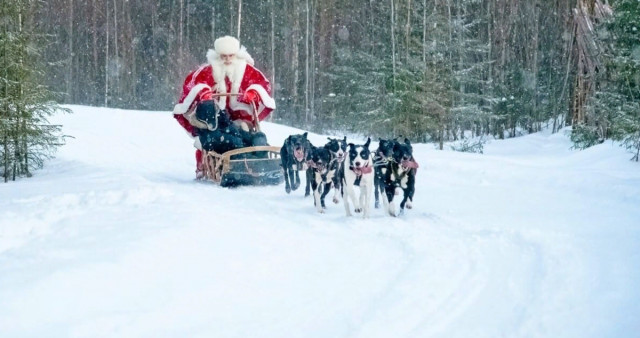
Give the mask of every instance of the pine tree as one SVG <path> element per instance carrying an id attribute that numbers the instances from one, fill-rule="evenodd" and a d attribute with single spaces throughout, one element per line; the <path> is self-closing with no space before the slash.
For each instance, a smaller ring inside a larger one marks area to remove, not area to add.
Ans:
<path id="1" fill-rule="evenodd" d="M 618 90 L 620 100 L 613 115 L 612 130 L 612 138 L 622 141 L 626 148 L 634 153 L 633 160 L 638 161 L 640 152 L 640 2 L 636 0 L 620 0 L 615 3 L 615 11 L 614 18 L 608 27 L 613 39 L 613 46 L 609 64 L 613 74 L 611 82 Z"/>
<path id="2" fill-rule="evenodd" d="M 64 139 L 60 132 L 62 126 L 49 124 L 47 117 L 62 109 L 52 102 L 53 93 L 43 85 L 42 59 L 39 52 L 43 36 L 31 30 L 33 25 L 26 24 L 32 19 L 28 15 L 33 12 L 34 1 L 22 0 L 5 0 L 0 8 L 0 79 L 0 173 L 6 182 L 22 176 L 31 176 L 33 170 L 42 167 L 46 159 L 51 157 L 55 149 L 63 143 Z"/>

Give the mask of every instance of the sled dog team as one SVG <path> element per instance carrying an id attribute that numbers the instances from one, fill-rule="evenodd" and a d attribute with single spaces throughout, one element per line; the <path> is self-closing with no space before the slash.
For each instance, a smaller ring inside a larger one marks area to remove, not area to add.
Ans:
<path id="1" fill-rule="evenodd" d="M 320 214 L 326 209 L 325 198 L 333 187 L 334 191 L 333 202 L 339 203 L 339 194 L 343 199 L 346 216 L 352 216 L 350 201 L 353 205 L 355 213 L 362 213 L 364 218 L 369 217 L 372 194 L 375 193 L 375 208 L 379 208 L 380 194 L 385 212 L 391 216 L 397 216 L 394 200 L 395 195 L 402 191 L 403 197 L 400 203 L 400 215 L 406 208 L 411 209 L 415 186 L 415 178 L 418 166 L 413 156 L 411 143 L 407 138 L 403 141 L 380 139 L 378 147 L 374 153 L 370 151 L 370 138 L 363 144 L 347 143 L 347 138 L 339 139 L 329 138 L 324 146 L 316 147 L 308 140 L 306 132 L 302 134 L 290 135 L 285 141 L 280 151 L 285 184 L 285 190 L 288 194 L 300 186 L 299 171 L 305 171 L 306 175 L 305 197 L 313 192 L 314 204 Z"/>

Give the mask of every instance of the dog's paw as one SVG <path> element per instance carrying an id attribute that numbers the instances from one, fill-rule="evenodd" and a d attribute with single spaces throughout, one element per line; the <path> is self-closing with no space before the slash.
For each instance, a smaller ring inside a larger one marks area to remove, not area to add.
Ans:
<path id="1" fill-rule="evenodd" d="M 288 195 L 291 191 L 291 188 L 287 186 L 286 188 L 285 186 L 285 190 Z"/>
<path id="2" fill-rule="evenodd" d="M 355 213 L 359 213 L 363 211 L 362 210 L 361 208 L 356 208 L 354 209 Z"/>
<path id="3" fill-rule="evenodd" d="M 377 200 L 374 205 L 374 208 L 378 209 L 379 207 L 379 203 Z"/>
<path id="4" fill-rule="evenodd" d="M 393 217 L 396 217 L 396 209 L 394 204 L 389 204 L 388 210 L 387 210 L 389 215 Z"/>
<path id="5" fill-rule="evenodd" d="M 405 206 L 407 209 L 412 209 L 412 205 L 411 202 L 407 202 Z"/>
<path id="6" fill-rule="evenodd" d="M 325 213 L 325 209 L 321 208 L 319 208 L 317 209 L 318 213 L 324 214 Z"/>

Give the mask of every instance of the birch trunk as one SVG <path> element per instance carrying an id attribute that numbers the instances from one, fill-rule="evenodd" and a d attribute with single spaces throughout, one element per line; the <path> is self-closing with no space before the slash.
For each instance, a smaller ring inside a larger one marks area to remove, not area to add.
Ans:
<path id="1" fill-rule="evenodd" d="M 274 0 L 270 0 L 271 4 L 271 75 L 272 95 L 275 100 L 275 94 L 276 90 L 275 85 L 275 5 Z"/>
<path id="2" fill-rule="evenodd" d="M 422 52 L 422 61 L 424 66 L 426 67 L 426 44 L 427 24 L 427 17 L 426 12 L 427 5 L 426 0 L 423 0 L 423 21 Z"/>
<path id="3" fill-rule="evenodd" d="M 180 0 L 179 23 L 178 21 L 179 26 L 178 47 L 178 67 L 180 71 L 181 73 L 182 71 L 184 62 L 183 61 L 183 51 L 184 47 L 183 42 L 183 28 L 184 6 L 184 0 Z"/>
<path id="4" fill-rule="evenodd" d="M 105 56 L 105 87 L 104 104 L 106 108 L 108 105 L 109 79 L 109 66 L 108 68 L 109 60 L 109 2 L 107 1 L 105 2 L 106 8 L 106 33 Z"/>
<path id="5" fill-rule="evenodd" d="M 393 86 L 393 90 L 395 93 L 396 73 L 396 61 L 395 50 L 396 46 L 395 37 L 395 9 L 394 0 L 390 0 L 391 4 L 391 33 L 392 55 L 392 73 L 393 77 L 392 82 Z"/>
<path id="6" fill-rule="evenodd" d="M 407 20 L 405 30 L 406 28 L 405 37 L 405 59 L 408 65 L 409 60 L 410 46 L 411 24 L 411 13 L 412 1 L 408 0 L 407 9 Z"/>
<path id="7" fill-rule="evenodd" d="M 215 11 L 215 7 L 213 4 L 211 7 L 211 41 L 215 41 L 216 37 L 216 22 L 215 15 L 216 15 Z"/>
<path id="8" fill-rule="evenodd" d="M 293 9 L 294 23 L 292 39 L 292 60 L 293 78 L 291 90 L 292 96 L 292 101 L 294 105 L 298 105 L 298 88 L 297 88 L 299 80 L 299 45 L 298 45 L 300 34 L 300 22 L 298 13 L 299 7 L 299 0 L 293 0 Z"/>
<path id="9" fill-rule="evenodd" d="M 305 124 L 308 125 L 309 121 L 309 38 L 310 38 L 309 34 L 310 28 L 309 26 L 310 22 L 309 13 L 309 0 L 306 0 L 306 21 L 305 44 L 305 109 Z"/>
<path id="10" fill-rule="evenodd" d="M 242 0 L 238 0 L 238 9 L 237 28 L 237 37 L 240 41 L 241 27 L 242 9 Z"/>
<path id="11" fill-rule="evenodd" d="M 68 17 L 69 24 L 68 55 L 69 59 L 68 60 L 67 87 L 67 95 L 71 102 L 73 102 L 73 92 L 72 94 L 73 88 L 73 59 L 74 61 L 73 52 L 73 40 L 74 34 L 73 29 L 74 5 L 73 0 L 69 0 L 69 19 Z"/>
<path id="12" fill-rule="evenodd" d="M 311 60 L 311 72 L 310 95 L 310 104 L 311 116 L 315 118 L 315 66 L 316 68 L 315 61 L 315 16 L 316 2 L 317 1 L 313 0 L 312 4 L 311 15 L 311 50 L 310 54 Z"/>
<path id="13" fill-rule="evenodd" d="M 535 126 L 533 132 L 538 132 L 541 128 L 541 115 L 538 111 L 538 49 L 539 27 L 539 21 L 538 0 L 532 0 L 533 4 L 534 18 L 533 26 L 534 24 L 533 49 L 533 63 L 532 67 L 533 77 L 533 115 L 538 124 L 539 125 Z"/>

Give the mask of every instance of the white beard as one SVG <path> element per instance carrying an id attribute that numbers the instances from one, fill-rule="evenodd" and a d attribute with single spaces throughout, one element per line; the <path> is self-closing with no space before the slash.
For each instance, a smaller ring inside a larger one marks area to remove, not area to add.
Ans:
<path id="1" fill-rule="evenodd" d="M 225 65 L 221 59 L 217 58 L 212 61 L 211 63 L 213 70 L 213 76 L 216 84 L 214 88 L 216 92 L 221 94 L 232 93 L 237 94 L 239 90 L 246 65 L 246 61 L 237 58 L 232 60 L 230 65 Z M 221 96 L 217 102 L 222 110 L 226 107 L 227 97 L 225 96 Z M 237 100 L 237 96 L 231 96 L 230 98 L 232 106 Z M 227 88 L 226 81 L 225 81 L 227 77 L 231 83 L 231 88 Z"/>
<path id="2" fill-rule="evenodd" d="M 224 75 L 230 79 L 234 79 L 234 75 L 236 71 L 238 64 L 239 63 L 237 59 L 233 59 L 229 65 L 224 64 L 224 62 L 220 61 L 220 65 L 223 71 Z"/>

